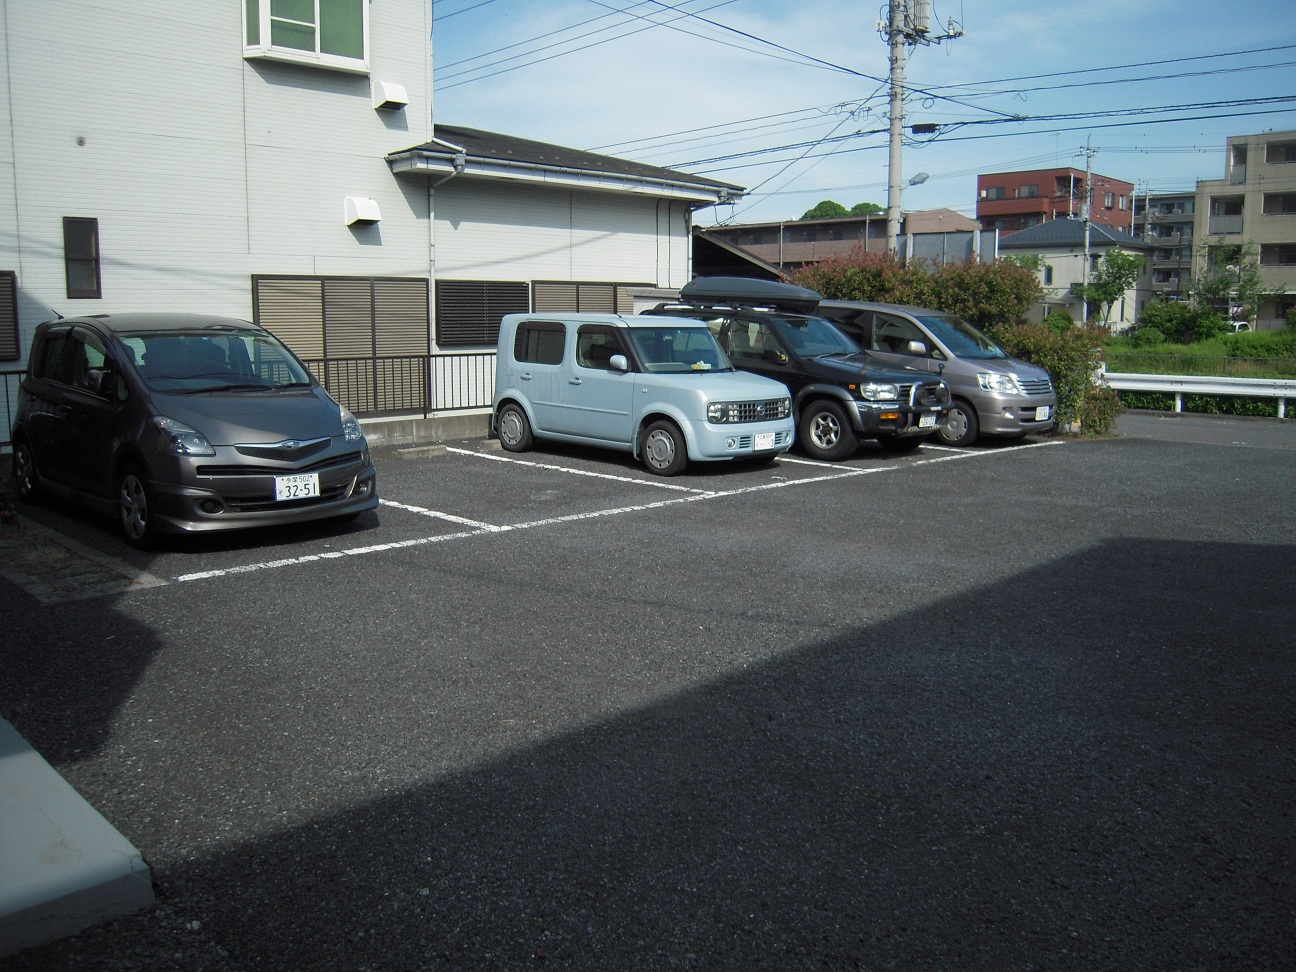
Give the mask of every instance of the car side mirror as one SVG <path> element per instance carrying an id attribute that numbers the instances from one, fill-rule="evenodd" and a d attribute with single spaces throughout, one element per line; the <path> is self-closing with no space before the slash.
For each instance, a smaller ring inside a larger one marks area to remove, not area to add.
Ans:
<path id="1" fill-rule="evenodd" d="M 778 364 L 786 364 L 788 361 L 788 356 L 782 350 L 775 348 L 765 348 L 762 355 L 765 359 Z"/>
<path id="2" fill-rule="evenodd" d="M 917 340 L 909 340 L 907 347 L 907 353 L 917 356 L 925 356 L 927 353 L 927 348 L 924 342 Z"/>
<path id="3" fill-rule="evenodd" d="M 610 369 L 624 372 L 629 370 L 629 366 L 628 361 L 624 354 L 614 354 L 609 359 L 608 364 Z"/>
<path id="4" fill-rule="evenodd" d="M 117 380 L 115 374 L 99 369 L 90 369 L 87 373 L 87 383 L 91 391 L 100 396 L 108 398 L 114 397 L 117 386 Z"/>

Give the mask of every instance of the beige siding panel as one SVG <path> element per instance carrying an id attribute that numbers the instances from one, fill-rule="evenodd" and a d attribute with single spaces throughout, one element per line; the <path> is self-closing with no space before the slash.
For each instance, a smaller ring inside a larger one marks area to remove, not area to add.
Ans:
<path id="1" fill-rule="evenodd" d="M 429 324 L 429 294 L 427 280 L 381 280 L 376 282 L 374 295 L 376 328 L 375 347 L 377 355 L 427 355 L 430 349 Z"/>
<path id="2" fill-rule="evenodd" d="M 372 286 L 369 280 L 327 279 L 323 283 L 324 305 L 324 327 L 325 349 L 329 357 L 367 357 L 373 354 Z"/>
<path id="3" fill-rule="evenodd" d="M 320 280 L 286 279 L 261 279 L 256 281 L 258 314 L 256 322 L 272 332 L 303 358 L 320 358 L 324 356 L 323 284 Z"/>

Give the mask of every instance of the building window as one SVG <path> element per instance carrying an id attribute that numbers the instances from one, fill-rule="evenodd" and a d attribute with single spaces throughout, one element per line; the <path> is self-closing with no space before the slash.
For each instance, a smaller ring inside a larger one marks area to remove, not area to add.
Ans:
<path id="1" fill-rule="evenodd" d="M 1296 163 L 1296 141 L 1269 143 L 1266 147 L 1266 164 L 1287 164 Z"/>
<path id="2" fill-rule="evenodd" d="M 1110 209 L 1114 207 L 1115 203 L 1115 194 L 1112 192 L 1106 192 L 1104 195 L 1104 208 Z"/>
<path id="3" fill-rule="evenodd" d="M 257 57 L 313 64 L 334 69 L 368 73 L 368 0 L 244 0 L 244 57 Z"/>
<path id="4" fill-rule="evenodd" d="M 1262 211 L 1264 215 L 1296 215 L 1296 193 L 1266 193 L 1263 197 Z"/>
<path id="5" fill-rule="evenodd" d="M 984 190 L 984 198 L 988 200 L 1003 200 L 1006 196 L 1006 192 L 1005 187 L 999 186 L 997 187 L 990 187 Z"/>
<path id="6" fill-rule="evenodd" d="M 278 336 L 307 363 L 335 399 L 354 412 L 412 411 L 426 406 L 428 381 L 426 373 L 429 352 L 428 285 L 426 278 L 385 278 L 257 275 L 252 277 L 253 320 Z"/>
<path id="7" fill-rule="evenodd" d="M 66 288 L 68 298 L 89 298 L 96 299 L 101 297 L 100 256 L 98 226 L 97 219 L 65 217 L 63 221 Z"/>
<path id="8" fill-rule="evenodd" d="M 530 286 L 524 282 L 495 281 L 446 280 L 436 282 L 436 343 L 440 348 L 495 346 L 498 340 L 501 318 L 508 313 L 526 313 L 530 311 Z"/>
<path id="9" fill-rule="evenodd" d="M 21 351 L 18 327 L 17 300 L 17 274 L 13 271 L 0 271 L 0 361 L 17 361 L 21 356 Z"/>
<path id="10" fill-rule="evenodd" d="M 1036 198 L 1039 194 L 1038 185 L 1036 184 L 1019 186 L 1015 192 L 1016 198 Z"/>
<path id="11" fill-rule="evenodd" d="M 1118 196 L 1118 209 L 1123 211 L 1128 208 L 1128 198 L 1124 193 Z"/>
<path id="12" fill-rule="evenodd" d="M 1260 266 L 1291 266 L 1296 265 L 1296 243 L 1281 243 L 1277 244 L 1262 244 L 1260 248 Z"/>

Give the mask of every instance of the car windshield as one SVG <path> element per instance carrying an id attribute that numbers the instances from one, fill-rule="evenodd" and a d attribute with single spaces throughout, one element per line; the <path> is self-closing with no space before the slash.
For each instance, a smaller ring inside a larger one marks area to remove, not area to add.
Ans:
<path id="1" fill-rule="evenodd" d="M 634 327 L 629 329 L 630 340 L 648 372 L 661 373 L 699 373 L 733 370 L 733 366 L 707 326 L 674 326 Z"/>
<path id="2" fill-rule="evenodd" d="M 775 324 L 780 337 L 799 355 L 806 357 L 831 356 L 855 356 L 860 354 L 859 348 L 835 327 L 823 318 L 808 316 L 779 318 Z"/>
<path id="3" fill-rule="evenodd" d="M 1008 357 L 1006 353 L 991 339 L 968 322 L 956 317 L 921 316 L 917 319 L 932 332 L 955 357 L 970 359 L 991 359 Z"/>
<path id="4" fill-rule="evenodd" d="M 311 375 L 291 352 L 276 338 L 264 331 L 223 327 L 186 331 L 140 332 L 123 336 L 122 343 L 149 387 L 156 391 L 192 394 L 217 391 L 267 390 L 307 386 L 312 383 Z"/>

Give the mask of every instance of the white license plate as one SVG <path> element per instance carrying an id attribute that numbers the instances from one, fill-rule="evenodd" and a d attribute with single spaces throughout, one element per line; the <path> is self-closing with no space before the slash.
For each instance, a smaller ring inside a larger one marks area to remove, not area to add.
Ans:
<path id="1" fill-rule="evenodd" d="M 919 428 L 934 428 L 937 424 L 937 415 L 934 413 L 920 415 L 918 425 Z"/>
<path id="2" fill-rule="evenodd" d="M 1050 406 L 1043 406 L 1035 408 L 1035 421 L 1046 421 L 1049 419 L 1050 411 Z"/>
<path id="3" fill-rule="evenodd" d="M 320 497 L 319 477 L 317 473 L 275 477 L 276 501 L 283 501 L 316 498 Z"/>
<path id="4" fill-rule="evenodd" d="M 763 450 L 769 450 L 775 448 L 775 433 L 770 432 L 768 433 L 759 433 L 754 435 L 754 450 L 758 451 Z"/>

